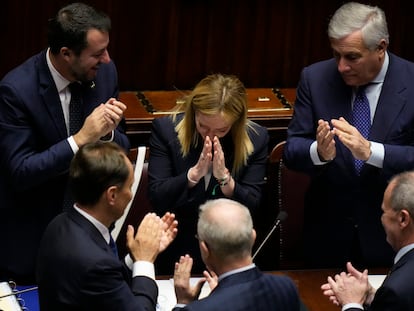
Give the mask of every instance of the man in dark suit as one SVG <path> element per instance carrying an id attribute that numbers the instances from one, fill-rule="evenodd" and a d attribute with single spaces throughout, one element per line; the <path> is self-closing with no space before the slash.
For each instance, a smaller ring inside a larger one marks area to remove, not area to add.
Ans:
<path id="1" fill-rule="evenodd" d="M 262 273 L 254 264 L 251 256 L 251 252 L 256 236 L 249 210 L 243 205 L 235 201 L 225 198 L 208 201 L 200 207 L 200 213 L 197 228 L 199 244 L 203 260 L 211 274 L 205 270 L 204 274 L 212 290 L 208 297 L 196 301 L 204 281 L 203 278 L 195 287 L 190 287 L 189 281 L 192 264 L 192 258 L 188 255 L 181 257 L 179 262 L 175 264 L 174 285 L 178 303 L 174 310 L 226 310 L 230 311 L 245 310 L 300 310 L 300 303 L 296 287 L 292 280 L 285 276 L 279 276 Z"/>
<path id="2" fill-rule="evenodd" d="M 342 273 L 334 278 L 328 276 L 328 282 L 321 287 L 325 295 L 329 297 L 331 301 L 337 305 L 343 305 L 342 310 L 363 310 L 365 305 L 366 309 L 373 311 L 390 310 L 414 310 L 414 283 L 411 278 L 414 273 L 414 171 L 399 173 L 391 180 L 384 194 L 382 209 L 383 213 L 381 218 L 387 237 L 387 241 L 397 253 L 394 260 L 394 264 L 382 285 L 376 290 L 368 283 L 368 269 L 361 272 L 356 269 L 348 262 L 348 273 Z"/>
<path id="3" fill-rule="evenodd" d="M 39 254 L 37 272 L 40 307 L 41 311 L 56 310 L 155 310 L 158 293 L 158 289 L 155 280 L 154 262 L 159 252 L 163 251 L 175 237 L 177 232 L 177 224 L 173 214 L 167 213 L 161 219 L 153 213 L 147 214 L 142 221 L 134 238 L 134 227 L 130 225 L 127 232 L 127 246 L 130 254 L 125 258 L 125 264 L 119 260 L 109 228 L 123 213 L 132 196 L 131 187 L 134 179 L 133 166 L 122 149 L 115 143 L 96 142 L 82 146 L 74 157 L 70 169 L 70 182 L 76 203 L 73 207 L 57 216 L 48 226 L 42 239 Z"/>
<path id="4" fill-rule="evenodd" d="M 289 168 L 306 172 L 311 176 L 311 183 L 305 199 L 304 234 L 304 249 L 305 261 L 312 267 L 343 267 L 347 261 L 352 261 L 357 265 L 372 267 L 377 266 L 390 266 L 392 262 L 392 250 L 385 240 L 385 234 L 380 221 L 382 196 L 389 179 L 394 174 L 414 168 L 414 86 L 411 82 L 414 78 L 414 64 L 387 52 L 389 41 L 385 13 L 377 7 L 351 2 L 343 5 L 334 14 L 329 24 L 328 34 L 335 58 L 304 67 L 298 87 L 293 118 L 288 128 L 287 142 L 284 151 L 284 161 Z M 362 114 L 356 110 L 361 102 L 367 105 L 368 136 L 359 128 Z M 353 101 L 358 93 L 363 101 Z M 355 164 L 363 164 L 362 169 L 356 168 Z"/>
<path id="5" fill-rule="evenodd" d="M 123 113 L 127 106 L 117 100 L 118 93 L 117 74 L 115 66 L 108 53 L 110 21 L 108 17 L 81 3 L 75 3 L 62 8 L 55 17 L 49 21 L 49 48 L 32 57 L 6 75 L 0 83 L 0 162 L 3 169 L 0 179 L 0 245 L 2 252 L 0 259 L 0 279 L 13 279 L 19 283 L 34 283 L 34 272 L 35 260 L 40 238 L 48 222 L 62 210 L 70 161 L 79 148 L 86 143 L 101 140 L 114 141 L 127 150 L 130 145 L 124 130 Z M 77 98 L 81 110 L 78 119 L 78 128 L 72 132 L 69 128 L 75 118 L 70 115 L 71 99 Z M 78 96 L 73 95 L 69 87 L 72 82 L 79 87 Z"/>

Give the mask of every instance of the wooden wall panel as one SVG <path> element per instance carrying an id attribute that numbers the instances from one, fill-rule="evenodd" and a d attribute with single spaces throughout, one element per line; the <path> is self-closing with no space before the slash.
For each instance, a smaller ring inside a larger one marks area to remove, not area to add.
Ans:
<path id="1" fill-rule="evenodd" d="M 326 30 L 329 17 L 343 1 L 305 0 L 122 0 L 87 0 L 86 2 L 109 14 L 113 25 L 109 50 L 118 67 L 121 90 L 167 90 L 192 88 L 196 82 L 207 74 L 217 72 L 237 74 L 248 87 L 296 87 L 302 67 L 331 56 Z M 47 46 L 46 33 L 47 20 L 68 1 L 28 0 L 7 0 L 2 3 L 0 14 L 0 77 L 33 54 Z M 414 42 L 409 36 L 414 23 L 408 12 L 408 1 L 398 0 L 369 1 L 383 8 L 387 15 L 391 38 L 390 50 L 410 60 L 414 60 Z"/>

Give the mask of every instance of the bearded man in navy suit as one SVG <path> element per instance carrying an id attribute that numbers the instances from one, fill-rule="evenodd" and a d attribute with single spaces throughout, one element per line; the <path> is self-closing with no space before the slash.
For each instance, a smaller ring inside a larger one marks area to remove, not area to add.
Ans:
<path id="1" fill-rule="evenodd" d="M 226 310 L 231 311 L 254 310 L 260 311 L 275 310 L 298 311 L 301 306 L 296 286 L 291 279 L 286 276 L 279 276 L 262 273 L 254 264 L 251 255 L 252 249 L 256 236 L 249 210 L 241 203 L 228 199 L 223 198 L 208 201 L 201 206 L 197 229 L 197 236 L 202 258 L 208 270 L 204 272 L 205 279 L 201 279 L 193 288 L 189 284 L 190 274 L 193 260 L 189 255 L 181 256 L 179 262 L 175 264 L 174 279 L 174 285 L 178 303 L 173 311 L 186 310 Z M 211 293 L 205 298 L 197 300 L 199 294 L 204 281 L 207 281 L 212 289 Z"/>
<path id="2" fill-rule="evenodd" d="M 131 147 L 125 132 L 123 114 L 127 106 L 118 100 L 118 86 L 116 69 L 108 54 L 110 19 L 105 15 L 82 3 L 73 3 L 61 9 L 54 18 L 49 21 L 48 37 L 49 48 L 32 57 L 6 75 L 0 83 L 0 163 L 3 170 L 0 176 L 0 245 L 2 252 L 0 259 L 0 279 L 13 279 L 20 284 L 35 282 L 34 273 L 35 261 L 40 238 L 46 226 L 52 218 L 62 211 L 67 187 L 68 172 L 70 161 L 81 146 L 87 143 L 102 140 L 114 141 L 127 150 Z M 73 83 L 78 86 L 78 100 L 81 104 L 78 120 L 79 128 L 72 132 L 68 131 L 73 119 L 70 115 L 69 108 L 73 94 L 68 85 Z M 71 206 L 70 197 L 67 205 Z"/>

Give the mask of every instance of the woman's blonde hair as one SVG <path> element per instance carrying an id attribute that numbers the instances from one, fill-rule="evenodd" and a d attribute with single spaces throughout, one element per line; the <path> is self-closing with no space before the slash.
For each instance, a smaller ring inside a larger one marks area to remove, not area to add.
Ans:
<path id="1" fill-rule="evenodd" d="M 208 115 L 214 115 L 221 114 L 232 126 L 230 131 L 234 145 L 234 163 L 232 169 L 232 174 L 236 174 L 244 164 L 246 165 L 248 156 L 253 152 L 253 145 L 248 135 L 247 129 L 252 126 L 247 117 L 247 99 L 245 87 L 241 81 L 236 77 L 232 75 L 213 74 L 206 77 L 198 83 L 194 89 L 177 108 L 177 111 L 184 111 L 184 118 L 176 125 L 175 129 L 178 134 L 178 139 L 181 145 L 181 151 L 183 156 L 187 155 L 191 147 L 198 147 L 200 134 L 196 131 L 195 114 L 197 112 Z M 173 118 L 177 116 L 174 113 Z"/>

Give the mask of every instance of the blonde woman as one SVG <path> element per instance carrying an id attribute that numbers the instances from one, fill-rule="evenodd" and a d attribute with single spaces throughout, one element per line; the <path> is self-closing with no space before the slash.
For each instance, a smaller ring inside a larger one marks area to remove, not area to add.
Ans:
<path id="1" fill-rule="evenodd" d="M 181 254 L 188 254 L 195 258 L 194 262 L 201 264 L 194 267 L 193 272 L 201 272 L 204 268 L 199 254 L 198 243 L 195 237 L 199 206 L 209 199 L 230 198 L 247 206 L 252 212 L 260 206 L 262 188 L 265 183 L 266 163 L 268 152 L 268 136 L 267 129 L 247 120 L 247 100 L 245 87 L 237 77 L 229 75 L 215 74 L 206 77 L 198 83 L 182 104 L 177 107 L 177 113 L 170 116 L 154 120 L 150 143 L 149 174 L 149 195 L 156 213 L 174 212 L 179 223 L 179 231 L 176 240 L 158 260 L 159 273 L 172 274 L 175 263 Z"/>

